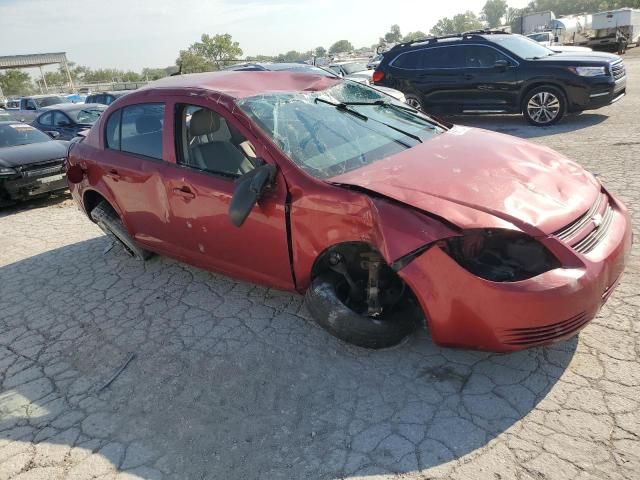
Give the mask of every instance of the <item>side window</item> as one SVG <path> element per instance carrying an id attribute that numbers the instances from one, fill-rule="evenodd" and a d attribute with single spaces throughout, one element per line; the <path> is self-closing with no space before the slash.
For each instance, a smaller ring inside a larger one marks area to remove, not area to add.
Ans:
<path id="1" fill-rule="evenodd" d="M 493 68 L 498 60 L 503 60 L 508 61 L 507 57 L 493 48 L 477 45 L 470 45 L 465 47 L 464 46 L 465 56 L 465 64 L 467 68 Z"/>
<path id="2" fill-rule="evenodd" d="M 103 104 L 110 105 L 115 99 L 115 97 L 111 95 L 104 95 L 103 99 L 102 97 L 100 103 L 105 103 Z"/>
<path id="3" fill-rule="evenodd" d="M 177 153 L 178 163 L 188 167 L 224 176 L 235 178 L 244 174 L 255 168 L 257 159 L 254 147 L 233 125 L 229 123 L 219 114 L 203 107 L 182 104 L 176 106 L 176 138 L 180 139 Z"/>
<path id="4" fill-rule="evenodd" d="M 464 62 L 462 56 L 462 48 L 458 46 L 449 46 L 445 47 L 439 47 L 410 51 L 399 56 L 393 63 L 393 65 L 400 68 L 413 70 L 430 69 L 444 69 L 459 68 L 463 66 Z"/>
<path id="5" fill-rule="evenodd" d="M 35 101 L 32 99 L 28 99 L 26 102 L 26 110 L 36 110 L 37 108 Z"/>
<path id="6" fill-rule="evenodd" d="M 71 124 L 71 122 L 69 118 L 64 114 L 58 111 L 57 111 L 53 113 L 53 121 L 55 126 L 67 126 Z"/>
<path id="7" fill-rule="evenodd" d="M 44 114 L 39 117 L 38 121 L 41 125 L 48 126 L 52 126 L 53 124 L 53 114 L 54 113 L 50 112 Z"/>
<path id="8" fill-rule="evenodd" d="M 109 116 L 105 130 L 105 141 L 107 148 L 118 150 L 120 149 L 120 122 L 122 110 L 118 110 Z"/>
<path id="9" fill-rule="evenodd" d="M 124 152 L 132 153 L 162 160 L 163 127 L 164 117 L 164 104 L 138 104 L 122 108 L 120 127 L 120 150 Z"/>

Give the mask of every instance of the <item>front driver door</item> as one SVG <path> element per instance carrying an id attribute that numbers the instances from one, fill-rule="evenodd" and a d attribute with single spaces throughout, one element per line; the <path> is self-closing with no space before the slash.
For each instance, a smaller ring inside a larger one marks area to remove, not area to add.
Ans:
<path id="1" fill-rule="evenodd" d="M 228 216 L 228 209 L 234 190 L 234 180 L 251 170 L 261 161 L 273 162 L 266 151 L 225 109 L 214 110 L 204 102 L 199 104 L 192 98 L 177 99 L 173 109 L 175 116 L 176 163 L 167 163 L 165 183 L 170 210 L 170 227 L 175 243 L 179 245 L 181 257 L 187 262 L 251 281 L 267 284 L 286 289 L 294 288 L 290 263 L 286 221 L 286 203 L 287 191 L 284 179 L 279 172 L 272 187 L 265 193 L 241 227 L 232 226 Z"/>

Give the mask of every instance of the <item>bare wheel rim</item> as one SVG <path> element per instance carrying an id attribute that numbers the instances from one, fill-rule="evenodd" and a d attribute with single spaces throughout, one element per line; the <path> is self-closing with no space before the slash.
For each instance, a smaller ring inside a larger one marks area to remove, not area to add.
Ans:
<path id="1" fill-rule="evenodd" d="M 421 109 L 421 105 L 419 101 L 415 98 L 410 97 L 406 99 L 406 104 L 413 108 L 417 109 Z"/>
<path id="2" fill-rule="evenodd" d="M 528 116 L 537 123 L 544 124 L 551 122 L 559 115 L 561 106 L 559 98 L 553 93 L 544 91 L 537 93 L 530 98 L 527 105 Z"/>

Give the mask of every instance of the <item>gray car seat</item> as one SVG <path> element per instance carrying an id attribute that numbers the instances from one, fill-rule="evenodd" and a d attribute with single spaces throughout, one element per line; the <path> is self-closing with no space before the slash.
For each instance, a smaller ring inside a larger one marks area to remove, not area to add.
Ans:
<path id="1" fill-rule="evenodd" d="M 219 130 L 221 125 L 221 118 L 213 112 L 206 109 L 200 109 L 192 115 L 189 126 L 189 138 L 190 163 L 197 168 L 209 171 L 240 175 L 251 170 L 254 166 L 235 145 L 229 141 L 209 141 L 209 136 Z M 204 136 L 205 140 L 200 143 L 192 143 L 191 138 Z"/>

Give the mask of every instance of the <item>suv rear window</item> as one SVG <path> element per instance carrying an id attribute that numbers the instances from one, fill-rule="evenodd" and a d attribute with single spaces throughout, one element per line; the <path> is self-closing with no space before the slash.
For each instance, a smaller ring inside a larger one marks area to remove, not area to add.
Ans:
<path id="1" fill-rule="evenodd" d="M 391 65 L 398 68 L 413 70 L 429 69 L 460 68 L 464 66 L 464 60 L 461 46 L 448 46 L 444 47 L 435 47 L 424 49 L 409 51 L 401 54 L 391 62 Z"/>

